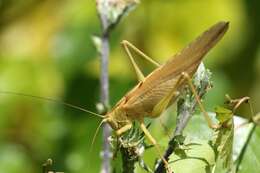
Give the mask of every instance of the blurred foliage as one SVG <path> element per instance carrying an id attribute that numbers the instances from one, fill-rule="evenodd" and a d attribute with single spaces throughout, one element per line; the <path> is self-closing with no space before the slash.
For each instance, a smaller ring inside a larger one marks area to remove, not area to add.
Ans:
<path id="1" fill-rule="evenodd" d="M 260 111 L 260 36 L 258 31 L 260 27 L 260 1 L 256 0 L 213 0 L 209 1 L 205 0 L 171 0 L 167 1 L 151 0 L 145 0 L 116 28 L 111 37 L 110 84 L 110 97 L 112 106 L 136 83 L 135 73 L 119 44 L 121 40 L 127 39 L 150 56 L 161 62 L 165 61 L 208 27 L 220 20 L 230 21 L 230 29 L 222 41 L 209 54 L 205 60 L 205 64 L 213 73 L 214 88 L 209 92 L 204 101 L 207 106 L 207 110 L 213 110 L 214 106 L 223 103 L 224 94 L 228 93 L 234 97 L 250 96 L 257 111 Z M 54 98 L 83 106 L 93 111 L 99 97 L 99 59 L 91 39 L 92 35 L 100 33 L 100 26 L 95 6 L 95 1 L 37 0 L 0 0 L 0 91 L 6 90 Z M 93 151 L 89 151 L 91 139 L 100 119 L 91 117 L 90 115 L 55 104 L 12 95 L 0 95 L 0 170 L 10 173 L 17 172 L 40 172 L 42 163 L 48 158 L 54 158 L 56 169 L 71 173 L 88 171 L 99 172 L 99 151 L 101 144 L 100 136 Z M 243 167 L 242 170 L 251 169 L 260 170 L 259 159 L 260 154 L 254 139 L 243 161 L 255 166 Z M 158 129 L 159 124 L 157 120 L 151 126 L 152 134 L 159 140 L 159 144 L 163 147 L 167 145 L 168 138 L 164 131 Z M 154 158 L 158 156 L 153 150 L 149 150 L 144 154 L 144 159 L 148 164 L 153 165 Z M 171 130 L 174 126 L 175 118 L 164 114 L 161 119 Z M 248 117 L 250 112 L 246 108 L 239 113 Z M 254 135 L 258 138 L 259 127 Z"/>

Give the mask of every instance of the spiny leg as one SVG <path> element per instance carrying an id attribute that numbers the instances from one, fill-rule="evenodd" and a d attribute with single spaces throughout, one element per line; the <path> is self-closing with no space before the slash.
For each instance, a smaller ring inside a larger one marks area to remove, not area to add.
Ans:
<path id="1" fill-rule="evenodd" d="M 145 54 L 140 50 L 137 48 L 132 44 L 126 40 L 124 40 L 120 43 L 122 43 L 123 47 L 125 50 L 135 70 L 137 77 L 139 81 L 143 81 L 145 77 L 143 73 L 135 61 L 129 49 L 130 47 L 133 50 L 143 58 L 149 62 L 157 67 L 158 67 L 161 65 L 155 61 L 151 58 Z"/>
<path id="2" fill-rule="evenodd" d="M 199 106 L 199 107 L 203 114 L 205 119 L 206 119 L 208 126 L 213 129 L 219 128 L 219 126 L 213 123 L 211 119 L 205 109 L 200 100 L 200 97 L 199 97 L 195 88 L 192 82 L 192 80 L 188 73 L 184 72 L 181 74 L 181 78 L 185 78 L 183 79 L 187 80 L 187 82 L 191 90 L 194 95 L 197 102 Z"/>
<path id="3" fill-rule="evenodd" d="M 205 118 L 209 127 L 214 129 L 219 127 L 218 125 L 214 125 L 204 107 L 201 102 L 196 90 L 192 82 L 192 80 L 188 74 L 189 73 L 183 72 L 179 78 L 178 79 L 176 83 L 174 88 L 154 107 L 154 109 L 152 113 L 154 116 L 158 115 L 166 109 L 169 104 L 171 100 L 174 96 L 178 96 L 179 94 L 179 92 L 177 90 L 178 86 L 180 86 L 184 80 L 186 80 L 192 92 L 193 93 L 201 111 L 202 111 Z"/>
<path id="4" fill-rule="evenodd" d="M 140 126 L 142 130 L 146 136 L 149 141 L 154 145 L 159 155 L 159 156 L 164 163 L 165 167 L 167 171 L 167 173 L 172 173 L 172 172 L 167 161 L 163 156 L 159 146 L 156 141 L 152 136 L 146 127 L 142 119 L 140 122 Z"/>

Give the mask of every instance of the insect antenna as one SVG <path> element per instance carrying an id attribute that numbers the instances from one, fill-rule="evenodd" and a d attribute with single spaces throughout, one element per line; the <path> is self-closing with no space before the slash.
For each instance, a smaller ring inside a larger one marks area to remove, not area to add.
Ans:
<path id="1" fill-rule="evenodd" d="M 29 94 L 22 93 L 9 91 L 0 91 L 0 95 L 10 95 L 26 97 L 35 99 L 45 101 L 52 102 L 54 103 L 63 105 L 71 108 L 85 112 L 95 116 L 101 117 L 103 119 L 96 129 L 95 133 L 91 142 L 91 146 L 89 152 L 90 153 L 92 152 L 94 144 L 95 141 L 99 131 L 103 123 L 107 122 L 106 116 L 99 114 L 95 113 L 84 108 L 79 106 L 74 105 L 70 103 L 65 102 L 60 100 L 55 99 L 46 97 L 38 96 L 33 95 Z"/>
<path id="2" fill-rule="evenodd" d="M 91 142 L 91 146 L 89 152 L 91 153 L 93 149 L 94 144 L 97 137 L 98 133 L 100 129 L 103 124 L 104 123 L 108 120 L 104 119 L 103 119 L 98 126 L 93 137 Z"/>
<path id="3" fill-rule="evenodd" d="M 37 96 L 29 94 L 19 93 L 20 92 L 4 91 L 0 91 L 0 94 L 6 95 L 10 95 L 26 97 L 32 98 L 45 101 L 52 102 L 58 104 L 60 104 L 71 108 L 85 112 L 90 114 L 96 116 L 103 118 L 105 117 L 105 116 L 95 113 L 86 109 L 82 107 L 71 104 L 63 101 L 50 98 L 46 97 Z"/>
<path id="4" fill-rule="evenodd" d="M 103 124 L 103 123 L 107 122 L 107 119 L 103 119 L 99 124 L 92 139 L 90 149 L 88 151 L 88 155 L 91 156 L 94 146 L 94 144 L 96 140 L 98 133 L 100 129 Z M 91 161 L 90 159 L 87 163 L 87 167 L 89 167 L 89 166 L 91 162 Z"/>

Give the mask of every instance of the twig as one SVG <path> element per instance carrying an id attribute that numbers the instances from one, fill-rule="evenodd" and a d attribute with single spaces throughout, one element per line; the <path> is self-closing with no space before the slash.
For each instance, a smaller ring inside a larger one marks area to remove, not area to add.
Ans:
<path id="1" fill-rule="evenodd" d="M 110 34 L 107 29 L 109 25 L 109 22 L 104 13 L 98 11 L 102 27 L 102 33 L 100 41 L 101 41 L 99 46 L 97 46 L 100 54 L 100 67 L 101 71 L 100 76 L 100 102 L 106 107 L 108 107 L 109 103 L 109 83 L 108 74 L 109 56 L 110 52 L 109 45 L 109 36 Z M 111 130 L 108 124 L 104 124 L 103 127 L 103 145 L 101 153 L 102 162 L 101 169 L 101 173 L 110 173 L 111 168 L 110 165 L 110 159 L 111 155 L 110 146 L 108 139 L 111 134 Z"/>
<path id="2" fill-rule="evenodd" d="M 100 61 L 101 61 L 100 66 L 101 72 L 100 79 L 101 91 L 100 89 L 101 98 L 101 102 L 106 108 L 109 104 L 109 88 L 108 73 L 109 53 L 109 33 L 105 34 L 105 32 L 102 36 L 101 41 L 102 39 L 101 48 L 101 57 Z M 110 144 L 108 140 L 109 137 L 111 133 L 111 128 L 107 125 L 109 124 L 104 124 L 103 129 L 103 144 L 102 159 L 102 163 L 101 172 L 104 173 L 109 173 L 111 168 L 110 167 L 110 154 L 111 156 L 110 148 Z M 106 25 L 106 20 L 103 19 L 102 21 L 102 25 Z"/>
<path id="3" fill-rule="evenodd" d="M 131 7 L 136 4 L 135 0 L 130 1 L 116 0 L 96 0 L 96 4 L 98 13 L 101 21 L 102 29 L 102 34 L 100 40 L 100 45 L 95 45 L 99 51 L 101 57 L 100 70 L 101 68 L 100 81 L 101 88 L 100 93 L 101 97 L 100 100 L 102 104 L 107 108 L 109 104 L 109 85 L 108 72 L 109 56 L 110 52 L 109 47 L 109 38 L 111 31 L 118 23 L 122 17 L 129 9 Z M 111 130 L 107 123 L 103 127 L 103 143 L 102 160 L 101 173 L 111 173 L 110 160 L 111 155 L 110 148 L 110 143 L 108 139 L 111 134 Z"/>

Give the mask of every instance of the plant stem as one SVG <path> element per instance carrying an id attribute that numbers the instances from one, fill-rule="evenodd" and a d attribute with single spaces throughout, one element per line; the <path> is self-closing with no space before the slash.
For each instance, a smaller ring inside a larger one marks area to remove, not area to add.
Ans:
<path id="1" fill-rule="evenodd" d="M 105 106 L 109 105 L 109 87 L 108 72 L 109 52 L 109 38 L 108 34 L 104 34 L 102 37 L 101 57 L 101 65 L 100 63 L 101 69 L 100 83 L 101 85 L 101 101 Z M 111 169 L 110 166 L 110 156 L 111 154 L 110 149 L 110 145 L 108 139 L 111 133 L 111 128 L 107 125 L 109 124 L 105 124 L 103 127 L 103 140 L 102 163 L 101 172 L 104 173 L 109 173 Z"/>
<path id="2" fill-rule="evenodd" d="M 107 32 L 108 21 L 107 20 L 105 16 L 100 13 L 100 18 L 102 26 L 102 31 L 101 44 L 100 57 L 101 55 L 100 64 L 101 73 L 100 76 L 100 81 L 101 89 L 100 87 L 101 103 L 107 107 L 108 107 L 109 103 L 109 81 L 108 74 L 109 56 L 110 52 L 109 45 L 109 32 Z M 101 173 L 110 173 L 111 168 L 110 163 L 110 159 L 111 155 L 110 146 L 108 139 L 111 134 L 111 129 L 108 124 L 104 124 L 103 129 L 103 143 L 102 158 Z"/>
<path id="3" fill-rule="evenodd" d="M 123 16 L 127 14 L 129 10 L 137 4 L 136 0 L 125 1 L 123 0 L 96 0 L 96 5 L 102 27 L 102 31 L 100 52 L 101 60 L 100 67 L 101 71 L 100 82 L 101 88 L 100 92 L 101 96 L 100 100 L 103 105 L 107 108 L 109 104 L 109 83 L 108 72 L 109 56 L 110 52 L 109 47 L 109 37 L 112 30 L 119 22 Z M 103 141 L 102 162 L 101 173 L 110 173 L 111 171 L 110 160 L 111 156 L 110 147 L 110 143 L 108 139 L 111 135 L 111 128 L 106 123 L 103 127 Z"/>

